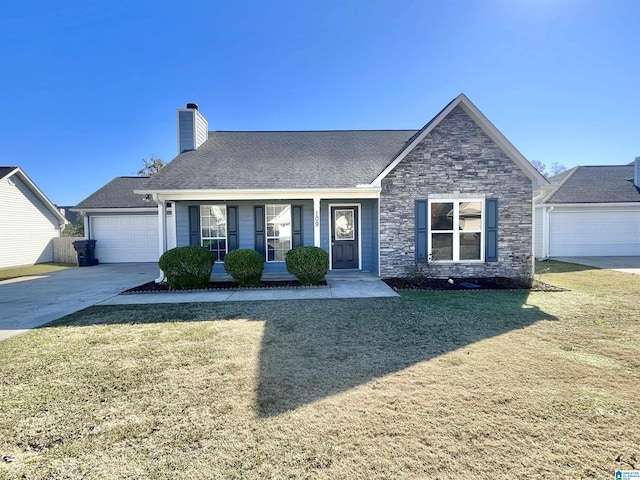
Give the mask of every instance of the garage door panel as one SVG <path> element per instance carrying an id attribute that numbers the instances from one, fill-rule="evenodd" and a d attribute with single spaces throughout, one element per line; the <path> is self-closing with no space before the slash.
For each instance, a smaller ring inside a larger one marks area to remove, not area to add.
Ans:
<path id="1" fill-rule="evenodd" d="M 157 221 L 157 217 L 153 216 L 116 216 L 92 217 L 92 238 L 96 238 L 96 258 L 102 263 L 141 262 L 157 262 L 159 257 Z"/>
<path id="2" fill-rule="evenodd" d="M 549 243 L 550 255 L 555 257 L 570 256 L 625 256 L 640 255 L 640 211 L 636 212 L 627 210 L 600 210 L 591 212 L 577 211 L 552 211 L 549 218 Z"/>

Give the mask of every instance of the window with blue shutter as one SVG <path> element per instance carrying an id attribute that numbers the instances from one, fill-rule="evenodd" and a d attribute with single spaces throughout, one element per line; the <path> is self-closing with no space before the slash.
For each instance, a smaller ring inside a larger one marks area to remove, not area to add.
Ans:
<path id="1" fill-rule="evenodd" d="M 485 262 L 498 262 L 498 198 L 488 198 L 485 202 Z"/>
<path id="2" fill-rule="evenodd" d="M 303 246 L 303 222 L 302 205 L 293 205 L 292 208 L 292 248 Z"/>
<path id="3" fill-rule="evenodd" d="M 416 200 L 415 205 L 415 226 L 416 248 L 416 263 L 426 263 L 428 258 L 427 249 L 427 200 Z"/>
<path id="4" fill-rule="evenodd" d="M 189 245 L 194 246 L 201 246 L 200 221 L 200 206 L 196 205 L 196 206 L 188 206 L 189 230 Z"/>
<path id="5" fill-rule="evenodd" d="M 254 207 L 254 227 L 255 241 L 254 245 L 255 251 L 259 253 L 265 258 L 266 235 L 265 228 L 265 209 L 264 205 L 258 205 Z"/>

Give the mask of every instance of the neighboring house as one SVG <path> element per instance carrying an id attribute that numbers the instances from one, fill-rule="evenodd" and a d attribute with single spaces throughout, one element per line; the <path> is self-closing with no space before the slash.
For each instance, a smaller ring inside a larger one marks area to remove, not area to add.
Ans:
<path id="1" fill-rule="evenodd" d="M 214 272 L 221 272 L 224 253 L 237 248 L 251 248 L 265 256 L 265 272 L 285 271 L 284 258 L 289 249 L 302 245 L 315 245 L 328 251 L 331 269 L 358 269 L 373 272 L 383 277 L 406 276 L 415 273 L 416 265 L 425 266 L 430 275 L 480 277 L 484 276 L 531 277 L 533 266 L 533 190 L 548 183 L 464 95 L 458 96 L 420 130 L 259 132 L 243 131 L 208 131 L 208 124 L 194 103 L 177 112 L 179 155 L 143 185 L 134 186 L 135 192 L 153 199 L 161 226 L 155 252 L 148 252 L 151 260 L 170 247 L 166 233 L 171 231 L 177 245 L 202 245 L 212 251 L 217 261 Z M 118 215 L 108 202 L 100 205 L 103 212 Z M 76 208 L 90 213 L 91 197 Z M 129 228 L 116 223 L 107 229 L 124 233 Z M 114 255 L 111 261 L 125 261 L 125 257 Z M 176 215 L 167 216 L 169 204 Z"/>
<path id="2" fill-rule="evenodd" d="M 53 261 L 53 238 L 60 237 L 60 227 L 66 223 L 65 218 L 40 190 L 19 167 L 0 167 L 0 203 L 2 207 L 0 211 L 0 268 L 34 264 Z"/>
<path id="3" fill-rule="evenodd" d="M 615 166 L 579 166 L 550 178 L 551 185 L 540 190 L 536 198 L 536 257 L 613 256 L 627 256 L 640 255 L 640 156 L 632 164 Z"/>
<path id="4" fill-rule="evenodd" d="M 150 177 L 117 177 L 108 183 L 74 207 L 72 211 L 84 214 L 84 224 L 85 238 L 96 239 L 95 257 L 102 263 L 155 262 L 159 259 L 159 243 L 157 205 L 144 196 L 135 194 L 134 190 L 143 186 Z M 174 237 L 168 231 L 169 246 L 175 246 Z"/>

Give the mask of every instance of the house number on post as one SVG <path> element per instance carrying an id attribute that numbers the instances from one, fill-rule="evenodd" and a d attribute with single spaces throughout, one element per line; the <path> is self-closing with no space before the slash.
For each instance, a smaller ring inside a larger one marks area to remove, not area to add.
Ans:
<path id="1" fill-rule="evenodd" d="M 320 226 L 319 225 L 319 214 L 316 210 L 315 215 L 314 222 L 316 227 Z"/>

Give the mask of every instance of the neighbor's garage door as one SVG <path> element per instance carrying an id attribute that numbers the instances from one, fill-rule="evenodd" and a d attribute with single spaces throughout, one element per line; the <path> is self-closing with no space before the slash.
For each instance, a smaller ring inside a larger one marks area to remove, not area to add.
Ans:
<path id="1" fill-rule="evenodd" d="M 628 209 L 615 209 L 591 211 L 575 210 L 559 211 L 557 208 L 549 214 L 549 255 L 553 257 L 572 256 L 625 256 L 640 255 L 640 208 L 635 211 Z"/>
<path id="2" fill-rule="evenodd" d="M 97 240 L 95 254 L 100 263 L 147 262 L 156 262 L 159 258 L 158 235 L 158 223 L 157 216 L 137 215 L 129 215 L 125 216 L 115 216 L 91 217 L 91 237 Z"/>

